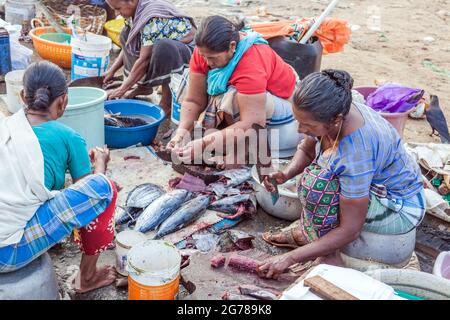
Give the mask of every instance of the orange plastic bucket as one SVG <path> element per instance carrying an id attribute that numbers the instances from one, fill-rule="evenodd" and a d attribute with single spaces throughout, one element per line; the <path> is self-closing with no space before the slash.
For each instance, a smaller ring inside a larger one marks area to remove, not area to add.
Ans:
<path id="1" fill-rule="evenodd" d="M 128 260 L 127 271 L 129 272 L 128 281 L 128 300 L 175 300 L 179 291 L 181 255 L 176 247 L 172 244 L 166 241 L 160 240 L 149 240 L 134 246 L 128 252 Z"/>

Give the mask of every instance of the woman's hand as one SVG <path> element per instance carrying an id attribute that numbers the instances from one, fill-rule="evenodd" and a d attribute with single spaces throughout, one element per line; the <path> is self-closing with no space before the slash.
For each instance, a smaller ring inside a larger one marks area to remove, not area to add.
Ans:
<path id="1" fill-rule="evenodd" d="M 291 252 L 271 258 L 269 261 L 262 264 L 258 267 L 257 271 L 259 276 L 263 278 L 273 279 L 277 279 L 283 273 L 291 266 L 297 263 L 293 257 Z"/>
<path id="2" fill-rule="evenodd" d="M 121 87 L 120 87 L 117 89 L 108 91 L 108 100 L 119 99 L 123 97 L 126 93 L 127 91 L 125 90 Z"/>
<path id="3" fill-rule="evenodd" d="M 283 184 L 288 180 L 289 180 L 287 176 L 281 171 L 280 171 L 273 173 L 268 176 L 265 176 L 263 179 L 263 183 L 267 191 L 271 192 L 275 192 L 275 186 L 268 180 L 271 179 L 275 179 L 276 183 L 279 185 Z"/>
<path id="4" fill-rule="evenodd" d="M 114 73 L 112 69 L 109 69 L 105 74 L 103 81 L 103 85 L 105 86 L 112 83 L 113 81 L 114 76 L 115 72 Z"/>
<path id="5" fill-rule="evenodd" d="M 177 130 L 174 136 L 165 147 L 168 150 L 178 150 L 182 148 L 184 144 L 184 142 L 185 134 L 180 132 L 181 131 Z"/>
<path id="6" fill-rule="evenodd" d="M 184 163 L 195 163 L 196 161 L 197 160 L 201 162 L 203 161 L 202 156 L 203 158 L 204 143 L 203 139 L 198 139 L 188 143 L 187 145 L 177 150 L 176 151 L 180 160 Z"/>
<path id="7" fill-rule="evenodd" d="M 107 165 L 110 160 L 110 151 L 107 147 L 106 144 L 103 148 L 97 147 L 90 150 L 89 153 L 90 160 L 94 167 L 94 173 L 105 173 Z"/>

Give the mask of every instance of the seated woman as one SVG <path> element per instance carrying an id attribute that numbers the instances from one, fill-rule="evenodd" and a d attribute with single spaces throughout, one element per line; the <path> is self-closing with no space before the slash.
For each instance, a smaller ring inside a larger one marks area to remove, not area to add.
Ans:
<path id="1" fill-rule="evenodd" d="M 179 127 L 167 147 L 178 152 L 181 160 L 188 162 L 194 155 L 194 150 L 214 149 L 226 145 L 226 141 L 234 141 L 240 132 L 250 129 L 254 123 L 264 126 L 294 124 L 292 134 L 298 136 L 292 113 L 291 104 L 293 94 L 298 77 L 293 68 L 286 63 L 273 51 L 265 40 L 257 33 L 250 33 L 243 35 L 239 31 L 244 25 L 235 25 L 225 18 L 218 16 L 210 16 L 203 21 L 195 36 L 196 47 L 193 53 L 190 64 L 190 75 L 187 94 L 182 103 Z M 200 121 L 204 129 L 217 128 L 221 130 L 186 144 L 186 136 L 193 130 L 195 121 Z M 233 162 L 233 158 L 224 160 Z"/>
<path id="2" fill-rule="evenodd" d="M 31 65 L 25 73 L 22 97 L 27 106 L 10 117 L 0 120 L 0 156 L 2 163 L 0 170 L 0 256 L 0 273 L 10 272 L 24 267 L 77 229 L 76 241 L 81 246 L 82 254 L 79 272 L 74 282 L 74 290 L 81 293 L 112 284 L 116 276 L 115 269 L 110 266 L 97 267 L 97 263 L 100 253 L 109 247 L 114 237 L 114 215 L 117 192 L 116 185 L 104 176 L 109 158 L 109 151 L 106 147 L 87 151 L 84 139 L 75 131 L 55 120 L 63 116 L 68 100 L 68 90 L 64 73 L 60 68 L 51 63 L 43 61 Z M 74 184 L 63 190 L 67 168 L 71 174 Z M 91 174 L 91 161 L 93 166 L 93 174 Z"/>
<path id="3" fill-rule="evenodd" d="M 151 95 L 154 86 L 162 86 L 162 98 L 160 103 L 166 114 L 170 114 L 172 97 L 169 85 L 172 73 L 182 73 L 183 69 L 188 66 L 194 46 L 193 41 L 196 27 L 192 18 L 182 13 L 170 3 L 163 0 L 106 0 L 108 4 L 126 19 L 126 24 L 121 34 L 122 51 L 105 76 L 104 83 L 107 84 L 111 83 L 115 73 L 123 66 L 126 79 L 118 89 L 112 90 L 109 94 L 109 99 L 126 98 L 133 98 L 138 95 Z M 138 85 L 135 89 L 128 92 L 134 85 Z"/>
<path id="4" fill-rule="evenodd" d="M 425 201 L 422 176 L 419 167 L 406 152 L 398 133 L 385 119 L 365 105 L 352 102 L 353 79 L 346 71 L 327 70 L 307 76 L 302 82 L 294 95 L 294 114 L 299 123 L 299 132 L 306 135 L 291 163 L 283 170 L 270 175 L 280 184 L 302 173 L 298 192 L 303 208 L 299 226 L 278 234 L 265 233 L 262 238 L 274 245 L 298 247 L 292 251 L 276 257 L 259 267 L 262 277 L 275 278 L 293 264 L 307 262 L 320 257 L 323 263 L 343 265 L 339 251 L 343 251 L 351 257 L 364 260 L 369 259 L 386 264 L 406 264 L 413 254 L 415 239 L 415 230 L 425 215 Z M 274 187 L 265 177 L 265 185 L 270 192 Z M 399 239 L 404 242 L 399 246 Z"/>

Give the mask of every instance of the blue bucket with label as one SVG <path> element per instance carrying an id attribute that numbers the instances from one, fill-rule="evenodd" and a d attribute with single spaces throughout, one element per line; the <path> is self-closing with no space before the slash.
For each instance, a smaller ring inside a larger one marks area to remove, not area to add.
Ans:
<path id="1" fill-rule="evenodd" d="M 71 79 L 74 80 L 91 77 L 95 77 L 103 75 L 108 68 L 110 61 L 110 53 L 112 46 L 112 42 L 110 38 L 103 36 L 91 34 L 86 34 L 86 41 L 72 36 L 71 44 L 72 48 L 72 62 Z"/>
<path id="2" fill-rule="evenodd" d="M 174 124 L 178 125 L 180 121 L 181 111 L 181 106 L 177 101 L 176 95 L 172 92 L 172 109 L 171 120 Z"/>

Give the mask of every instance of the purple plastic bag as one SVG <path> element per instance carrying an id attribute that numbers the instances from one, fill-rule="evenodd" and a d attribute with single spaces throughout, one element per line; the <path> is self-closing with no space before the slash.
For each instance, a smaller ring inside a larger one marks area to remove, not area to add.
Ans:
<path id="1" fill-rule="evenodd" d="M 410 88 L 395 84 L 390 83 L 379 87 L 376 91 L 369 95 L 366 101 L 367 105 L 376 111 L 391 113 L 401 113 L 409 111 L 417 105 L 424 95 L 424 90 Z"/>

